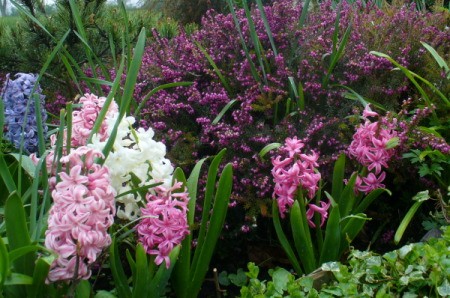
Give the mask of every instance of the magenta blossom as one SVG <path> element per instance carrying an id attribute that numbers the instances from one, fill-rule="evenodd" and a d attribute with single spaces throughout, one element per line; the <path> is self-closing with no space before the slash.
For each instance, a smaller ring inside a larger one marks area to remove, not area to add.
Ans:
<path id="1" fill-rule="evenodd" d="M 93 163 L 94 157 L 99 157 L 103 155 L 94 149 L 86 147 L 79 147 L 61 160 L 70 171 L 59 173 L 60 181 L 56 183 L 52 195 L 54 203 L 50 210 L 45 240 L 45 246 L 57 254 L 58 258 L 51 266 L 47 281 L 52 282 L 60 280 L 83 279 L 88 279 L 91 274 L 90 266 L 94 263 L 104 248 L 112 242 L 107 230 L 113 224 L 115 209 L 114 198 L 115 192 L 110 183 L 108 168 Z"/>
<path id="2" fill-rule="evenodd" d="M 313 217 L 315 212 L 319 213 L 321 217 L 321 221 L 320 226 L 322 227 L 328 217 L 328 210 L 331 204 L 331 200 L 327 203 L 320 201 L 321 207 L 318 206 L 314 204 L 308 204 L 308 209 L 306 213 L 307 218 L 309 226 L 315 228 L 316 226 L 314 222 L 312 220 Z"/>
<path id="3" fill-rule="evenodd" d="M 292 206 L 294 202 L 295 196 L 298 190 L 299 186 L 307 192 L 307 196 L 312 199 L 318 189 L 318 183 L 322 176 L 316 171 L 318 156 L 314 151 L 309 155 L 301 153 L 301 149 L 305 146 L 300 139 L 295 138 L 286 138 L 285 145 L 280 148 L 280 152 L 287 154 L 287 159 L 280 156 L 272 159 L 273 168 L 272 170 L 272 174 L 274 178 L 275 186 L 273 195 L 277 200 L 281 217 L 286 213 L 288 208 Z"/>
<path id="4" fill-rule="evenodd" d="M 156 194 L 147 193 L 147 204 L 145 208 L 141 208 L 142 219 L 137 226 L 137 231 L 139 236 L 139 240 L 143 245 L 148 254 L 156 255 L 155 262 L 158 266 L 165 260 L 166 268 L 170 268 L 170 260 L 169 255 L 173 248 L 182 242 L 185 236 L 189 234 L 189 227 L 187 221 L 187 206 L 189 198 L 185 188 L 182 192 L 182 182 L 175 182 L 171 188 L 167 188 L 161 185 L 155 188 Z"/>
<path id="5" fill-rule="evenodd" d="M 390 122 L 385 119 L 381 119 L 377 122 L 372 122 L 366 117 L 380 117 L 377 113 L 371 110 L 368 104 L 363 113 L 363 118 L 365 119 L 365 123 L 359 126 L 348 149 L 348 154 L 355 159 L 362 165 L 366 167 L 370 171 L 367 177 L 358 178 L 355 184 L 355 192 L 361 191 L 367 193 L 373 190 L 385 186 L 381 183 L 386 175 L 382 168 L 388 168 L 388 162 L 394 154 L 394 150 L 387 147 L 388 142 L 397 136 L 396 127 L 395 123 Z"/>

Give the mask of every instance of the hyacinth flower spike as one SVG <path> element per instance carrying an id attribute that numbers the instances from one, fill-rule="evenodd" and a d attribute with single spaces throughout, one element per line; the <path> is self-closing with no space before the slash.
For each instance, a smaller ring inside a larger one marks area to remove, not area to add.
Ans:
<path id="1" fill-rule="evenodd" d="M 18 73 L 15 80 L 11 80 L 8 74 L 1 94 L 4 105 L 5 123 L 6 129 L 5 138 L 12 143 L 15 148 L 20 150 L 22 145 L 23 150 L 29 153 L 34 153 L 38 151 L 38 125 L 43 125 L 44 137 L 48 130 L 45 124 L 47 118 L 47 114 L 44 107 L 44 102 L 45 96 L 41 94 L 42 90 L 37 83 L 38 79 L 37 75 L 32 74 Z M 35 102 L 33 96 L 38 96 L 40 103 L 40 111 L 42 123 L 38 124 L 37 122 Z"/>

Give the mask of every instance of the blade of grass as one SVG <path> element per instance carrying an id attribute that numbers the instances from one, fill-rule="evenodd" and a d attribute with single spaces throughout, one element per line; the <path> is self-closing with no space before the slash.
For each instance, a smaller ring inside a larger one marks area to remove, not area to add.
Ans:
<path id="1" fill-rule="evenodd" d="M 304 25 L 306 21 L 307 15 L 308 17 L 308 12 L 309 8 L 310 0 L 306 0 L 303 5 L 301 14 L 300 16 L 298 26 L 300 30 Z"/>
<path id="2" fill-rule="evenodd" d="M 445 61 L 437 52 L 433 47 L 428 44 L 424 42 L 421 42 L 421 43 L 431 54 L 435 60 L 438 64 L 440 68 L 444 69 L 445 73 L 446 73 L 447 79 L 450 79 L 450 69 L 446 62 Z"/>
<path id="3" fill-rule="evenodd" d="M 256 32 L 255 24 L 254 23 L 248 5 L 247 0 L 243 0 L 242 2 L 246 16 L 248 24 L 249 34 L 250 32 L 250 37 L 252 41 L 257 59 L 263 76 L 263 79 L 266 86 L 268 84 L 266 70 L 266 65 L 264 64 L 263 57 L 263 51 L 261 43 L 259 38 Z"/>
<path id="4" fill-rule="evenodd" d="M 256 0 L 257 5 L 260 12 L 261 17 L 263 21 L 265 29 L 271 45 L 274 56 L 276 56 L 278 55 L 275 43 L 273 39 L 273 35 L 272 34 L 271 29 L 267 20 L 267 19 L 263 5 L 261 1 L 262 0 Z"/>
<path id="5" fill-rule="evenodd" d="M 240 38 L 241 44 L 243 48 L 245 55 L 250 67 L 251 72 L 253 77 L 259 84 L 259 88 L 262 93 L 262 82 L 260 76 L 257 71 L 249 52 L 249 50 L 246 44 L 242 31 L 240 27 L 239 21 L 236 15 L 236 12 L 234 8 L 233 1 L 231 0 L 227 0 L 234 22 Z"/>
<path id="6" fill-rule="evenodd" d="M 212 122 L 212 125 L 216 125 L 222 118 L 225 113 L 238 101 L 235 99 L 232 100 L 230 100 L 219 113 Z"/>
<path id="7" fill-rule="evenodd" d="M 124 115 L 128 112 L 134 91 L 137 79 L 138 73 L 142 62 L 142 58 L 144 51 L 146 34 L 143 27 L 140 33 L 135 47 L 133 59 L 132 59 L 125 84 L 122 98 L 120 103 L 119 112 L 118 118 L 115 124 L 108 140 L 103 150 L 104 157 L 103 162 L 108 156 L 112 149 L 117 133 L 118 128 L 121 121 Z"/>
<path id="8" fill-rule="evenodd" d="M 203 54 L 213 68 L 214 71 L 217 75 L 221 81 L 226 90 L 229 95 L 231 95 L 232 90 L 229 85 L 227 80 L 226 79 L 222 74 L 220 70 L 212 58 L 205 49 L 200 43 L 194 40 L 194 42 Z"/>
<path id="9" fill-rule="evenodd" d="M 158 86 L 153 89 L 147 94 L 145 96 L 139 104 L 137 108 L 134 112 L 134 114 L 138 117 L 139 117 L 141 110 L 150 97 L 159 91 L 165 89 L 182 86 L 189 86 L 193 84 L 192 82 L 172 82 L 174 83 L 169 83 Z"/>

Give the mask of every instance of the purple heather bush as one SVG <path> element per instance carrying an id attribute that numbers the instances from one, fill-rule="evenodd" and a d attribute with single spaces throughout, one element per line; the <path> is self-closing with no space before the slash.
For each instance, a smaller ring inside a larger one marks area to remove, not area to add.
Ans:
<path id="1" fill-rule="evenodd" d="M 156 31 L 145 52 L 134 98 L 140 101 L 151 90 L 161 84 L 184 81 L 194 82 L 191 86 L 161 90 L 150 98 L 140 116 L 141 125 L 153 127 L 168 147 L 171 160 L 180 165 L 188 167 L 196 160 L 226 147 L 236 175 L 233 198 L 251 213 L 257 210 L 272 197 L 273 183 L 270 177 L 270 163 L 258 157 L 258 152 L 269 143 L 296 136 L 304 142 L 306 150 L 313 150 L 321 156 L 319 164 L 325 167 L 350 144 L 356 121 L 346 116 L 360 114 L 362 107 L 356 102 L 345 98 L 337 84 L 349 86 L 360 94 L 396 111 L 406 98 L 418 99 L 417 92 L 401 72 L 393 72 L 391 62 L 368 53 L 373 50 L 385 53 L 420 75 L 427 77 L 426 61 L 430 61 L 419 41 L 429 43 L 448 61 L 450 53 L 450 33 L 445 24 L 448 17 L 443 13 L 430 13 L 418 11 L 409 6 L 389 6 L 382 10 L 372 5 L 342 3 L 339 28 L 339 40 L 351 23 L 352 29 L 344 53 L 332 73 L 327 88 L 322 83 L 329 64 L 336 13 L 329 0 L 312 9 L 303 28 L 297 28 L 302 8 L 288 0 L 279 0 L 264 9 L 279 54 L 273 52 L 258 9 L 252 9 L 252 15 L 268 66 L 266 82 L 261 84 L 253 77 L 232 16 L 208 11 L 203 19 L 201 29 L 190 35 L 183 32 L 170 40 L 159 36 Z M 305 110 L 286 110 L 289 96 L 288 77 L 303 85 L 305 97 Z M 262 73 L 249 34 L 249 25 L 243 10 L 236 10 L 239 24 L 260 77 Z M 203 45 L 231 87 L 228 92 L 196 43 Z M 213 121 L 230 100 L 237 101 L 215 125 Z"/>

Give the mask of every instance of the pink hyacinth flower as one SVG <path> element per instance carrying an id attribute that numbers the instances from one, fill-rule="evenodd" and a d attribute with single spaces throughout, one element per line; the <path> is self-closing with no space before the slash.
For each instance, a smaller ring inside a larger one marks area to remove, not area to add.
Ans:
<path id="1" fill-rule="evenodd" d="M 280 155 L 272 159 L 272 163 L 273 167 L 272 172 L 273 180 L 275 184 L 273 196 L 276 200 L 279 208 L 280 215 L 283 219 L 285 214 L 293 204 L 299 187 L 306 191 L 309 198 L 313 198 L 318 189 L 318 183 L 322 176 L 316 171 L 318 156 L 318 154 L 314 152 L 308 155 L 300 152 L 305 145 L 295 137 L 293 138 L 286 138 L 285 145 L 280 148 L 281 153 L 289 156 L 285 159 Z"/>
<path id="2" fill-rule="evenodd" d="M 156 256 L 155 262 L 158 266 L 165 260 L 166 268 L 170 268 L 170 260 L 169 255 L 175 246 L 181 243 L 185 237 L 189 234 L 189 227 L 187 221 L 187 206 L 189 199 L 186 189 L 180 192 L 182 186 L 182 182 L 175 182 L 171 188 L 166 188 L 162 185 L 155 188 L 156 194 L 147 193 L 147 203 L 145 207 L 141 209 L 142 218 L 137 226 L 137 231 L 139 236 L 139 240 L 143 245 L 147 253 Z"/>

